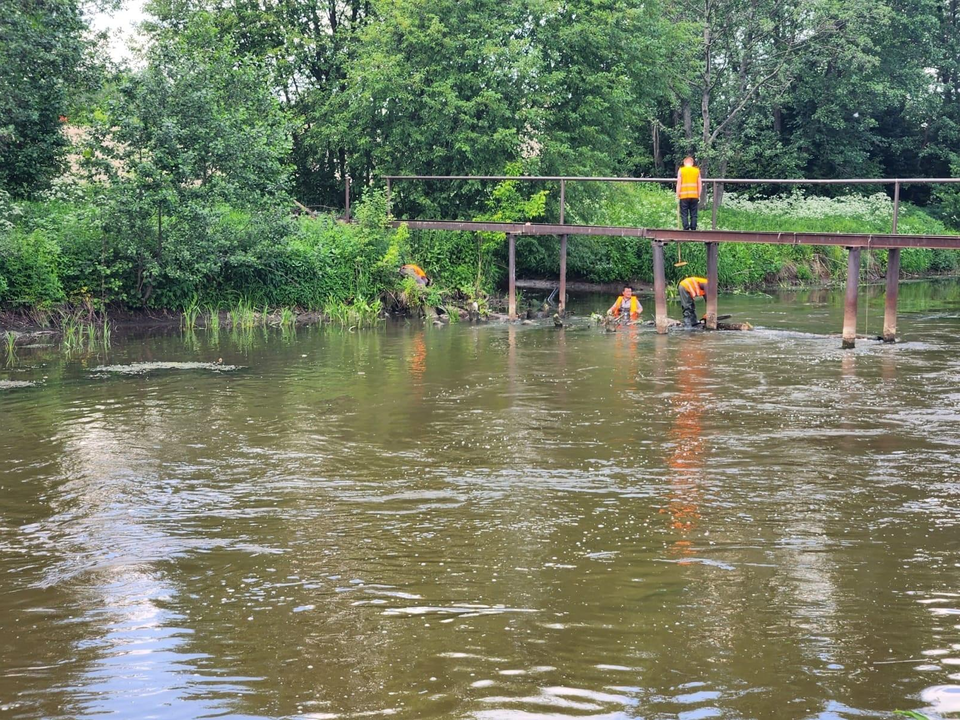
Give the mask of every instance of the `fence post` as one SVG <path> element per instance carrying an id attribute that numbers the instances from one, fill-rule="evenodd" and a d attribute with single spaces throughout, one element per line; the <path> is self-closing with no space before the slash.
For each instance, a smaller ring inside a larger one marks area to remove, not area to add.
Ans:
<path id="1" fill-rule="evenodd" d="M 885 308 L 883 331 L 883 341 L 889 343 L 896 342 L 898 293 L 899 288 L 900 248 L 890 248 L 888 254 L 886 277 Z M 898 222 L 900 191 L 900 182 L 896 180 L 894 191 L 894 203 L 892 225 L 892 234 L 898 234 Z"/>
<path id="2" fill-rule="evenodd" d="M 718 190 L 718 186 L 717 182 L 713 182 L 712 187 L 712 213 L 711 222 L 713 231 L 717 229 L 717 220 L 719 201 Z"/>
<path id="3" fill-rule="evenodd" d="M 386 207 L 387 215 L 390 216 L 391 214 L 391 180 L 388 178 L 386 181 Z"/>
<path id="4" fill-rule="evenodd" d="M 351 220 L 350 199 L 351 191 L 351 177 L 347 174 L 345 184 L 345 221 L 349 223 Z"/>
<path id="5" fill-rule="evenodd" d="M 567 242 L 568 236 L 564 233 L 560 238 L 560 262 L 559 297 L 558 306 L 560 315 L 564 317 L 566 306 L 566 286 Z M 560 225 L 565 224 L 565 179 L 560 179 Z"/>
<path id="6" fill-rule="evenodd" d="M 561 225 L 565 224 L 565 180 L 561 178 L 560 183 L 560 218 L 559 222 Z"/>
<path id="7" fill-rule="evenodd" d="M 898 234 L 898 219 L 900 199 L 900 181 L 895 181 L 894 198 L 893 214 L 892 225 L 892 234 Z"/>

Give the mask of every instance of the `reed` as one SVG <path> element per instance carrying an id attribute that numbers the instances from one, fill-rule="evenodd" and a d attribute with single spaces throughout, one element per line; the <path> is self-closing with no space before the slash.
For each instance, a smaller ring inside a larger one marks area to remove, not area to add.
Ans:
<path id="1" fill-rule="evenodd" d="M 207 317 L 206 328 L 216 333 L 220 332 L 221 322 L 219 306 L 208 306 L 206 310 Z"/>
<path id="2" fill-rule="evenodd" d="M 70 354 L 108 350 L 111 343 L 112 327 L 106 315 L 99 319 L 89 317 L 82 313 L 76 312 L 61 312 L 58 323 L 61 337 L 61 351 Z"/>
<path id="3" fill-rule="evenodd" d="M 7 332 L 4 337 L 4 341 L 6 364 L 9 367 L 15 364 L 17 360 L 16 351 L 16 335 L 11 332 Z"/>
<path id="4" fill-rule="evenodd" d="M 256 322 L 256 313 L 253 305 L 249 300 L 241 299 L 234 307 L 229 310 L 228 314 L 232 330 L 242 329 L 247 330 L 254 328 Z"/>
<path id="5" fill-rule="evenodd" d="M 181 319 L 181 324 L 182 328 L 192 332 L 195 329 L 197 320 L 201 313 L 198 297 L 196 293 L 184 307 Z"/>
<path id="6" fill-rule="evenodd" d="M 329 322 L 351 329 L 360 329 L 364 327 L 370 327 L 380 322 L 383 308 L 382 302 L 379 298 L 369 301 L 363 298 L 355 298 L 352 304 L 348 304 L 340 302 L 329 302 L 324 306 L 323 313 Z"/>
<path id="7" fill-rule="evenodd" d="M 279 323 L 282 328 L 295 326 L 297 314 L 290 308 L 285 306 L 280 308 L 279 313 Z"/>

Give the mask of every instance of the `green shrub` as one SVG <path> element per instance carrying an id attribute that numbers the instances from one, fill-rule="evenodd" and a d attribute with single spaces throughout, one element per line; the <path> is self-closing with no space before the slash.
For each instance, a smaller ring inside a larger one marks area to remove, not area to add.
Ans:
<path id="1" fill-rule="evenodd" d="M 6 278 L 5 300 L 9 305 L 47 308 L 65 299 L 59 275 L 59 246 L 45 231 L 39 229 L 29 232 L 17 228 L 0 236 L 0 276 Z"/>

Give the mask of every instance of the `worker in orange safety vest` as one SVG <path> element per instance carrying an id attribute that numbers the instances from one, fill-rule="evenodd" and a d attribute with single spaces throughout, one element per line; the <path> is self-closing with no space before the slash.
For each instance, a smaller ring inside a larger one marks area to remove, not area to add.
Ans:
<path id="1" fill-rule="evenodd" d="M 624 288 L 622 293 L 608 310 L 606 315 L 622 320 L 626 319 L 631 320 L 637 320 L 642 312 L 642 306 L 637 299 L 632 294 L 632 288 L 628 286 Z"/>
<path id="2" fill-rule="evenodd" d="M 427 286 L 431 284 L 431 280 L 427 276 L 423 269 L 419 266 L 415 264 L 405 264 L 399 270 L 400 275 L 413 278 L 418 285 Z"/>
<path id="3" fill-rule="evenodd" d="M 691 328 L 697 326 L 699 322 L 696 315 L 695 304 L 695 298 L 700 297 L 705 297 L 706 293 L 706 287 L 708 280 L 702 277 L 691 276 L 684 279 L 679 283 L 679 293 L 683 317 L 683 323 L 685 327 Z"/>
<path id="4" fill-rule="evenodd" d="M 702 180 L 699 168 L 695 166 L 693 156 L 687 156 L 678 171 L 676 189 L 676 193 L 683 230 L 697 230 L 697 220 L 699 199 L 702 192 Z"/>

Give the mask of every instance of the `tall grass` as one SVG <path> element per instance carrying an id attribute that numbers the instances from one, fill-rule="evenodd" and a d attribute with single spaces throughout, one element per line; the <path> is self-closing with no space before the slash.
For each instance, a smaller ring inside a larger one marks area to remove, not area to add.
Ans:
<path id="1" fill-rule="evenodd" d="M 352 329 L 359 329 L 365 327 L 370 327 L 380 322 L 383 308 L 382 301 L 378 298 L 372 301 L 368 301 L 363 298 L 355 298 L 352 304 L 333 301 L 329 302 L 324 306 L 323 313 L 328 322 Z"/>
<path id="2" fill-rule="evenodd" d="M 17 362 L 16 347 L 16 335 L 11 332 L 7 332 L 4 337 L 5 359 L 5 363 L 7 367 L 13 366 Z"/>
<path id="3" fill-rule="evenodd" d="M 290 308 L 285 306 L 280 309 L 278 318 L 281 328 L 294 327 L 296 322 L 296 313 Z"/>
<path id="4" fill-rule="evenodd" d="M 185 305 L 181 319 L 181 326 L 188 331 L 192 331 L 195 329 L 197 320 L 201 313 L 198 296 L 195 293 L 191 300 Z"/>
<path id="5" fill-rule="evenodd" d="M 85 317 L 78 313 L 62 312 L 59 321 L 59 328 L 61 339 L 61 351 L 67 354 L 81 354 L 94 352 L 107 351 L 111 347 L 112 327 L 106 315 L 99 320 Z"/>
<path id="6" fill-rule="evenodd" d="M 242 299 L 228 311 L 228 317 L 232 330 L 248 330 L 253 328 L 256 324 L 257 314 L 251 301 Z"/>
<path id="7" fill-rule="evenodd" d="M 205 327 L 215 333 L 219 333 L 221 324 L 220 311 L 219 306 L 208 306 L 206 310 L 207 319 Z"/>

